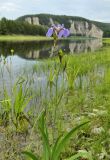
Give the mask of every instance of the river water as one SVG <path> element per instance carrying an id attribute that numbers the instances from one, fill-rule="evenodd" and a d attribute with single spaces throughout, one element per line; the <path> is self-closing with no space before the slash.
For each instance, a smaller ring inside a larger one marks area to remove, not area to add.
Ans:
<path id="1" fill-rule="evenodd" d="M 31 68 L 35 63 L 39 63 L 44 59 L 51 57 L 56 55 L 58 50 L 61 48 L 67 54 L 79 54 L 89 52 L 87 51 L 92 52 L 96 50 L 99 50 L 103 45 L 102 41 L 97 39 L 88 39 L 84 40 L 69 40 L 59 41 L 56 47 L 56 53 L 54 54 L 52 54 L 53 46 L 53 42 L 42 41 L 38 42 L 0 42 L 0 87 L 4 86 L 3 85 L 3 83 L 5 83 L 9 86 L 11 80 L 11 83 L 14 83 L 17 77 L 21 76 L 25 74 L 25 72 L 31 72 Z M 12 55 L 11 51 L 12 49 L 14 50 L 14 54 Z M 44 76 L 43 79 L 44 81 Z M 40 62 L 39 61 L 40 58 Z M 4 64 L 5 62 L 5 66 Z"/>

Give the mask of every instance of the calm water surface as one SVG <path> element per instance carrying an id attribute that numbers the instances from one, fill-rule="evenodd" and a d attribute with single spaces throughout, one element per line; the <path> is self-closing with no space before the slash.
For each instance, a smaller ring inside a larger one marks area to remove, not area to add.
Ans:
<path id="1" fill-rule="evenodd" d="M 53 47 L 53 42 L 49 42 L 45 41 L 41 42 L 0 42 L 0 87 L 4 86 L 3 85 L 3 82 L 6 82 L 8 86 L 9 84 L 10 86 L 10 81 L 15 81 L 17 77 L 21 75 L 22 76 L 26 71 L 26 73 L 30 73 L 31 71 L 31 67 L 33 67 L 33 64 L 38 63 L 42 62 L 38 60 L 40 59 L 40 60 L 51 57 L 56 55 L 58 50 L 61 48 L 65 53 L 72 54 L 79 54 L 83 52 L 92 52 L 101 48 L 103 45 L 101 40 L 93 39 L 91 40 L 80 40 L 74 41 L 76 40 L 59 41 L 56 47 L 56 51 L 53 55 L 52 53 Z M 11 51 L 9 50 L 14 49 L 14 54 L 12 57 Z M 43 81 L 46 79 L 44 77 L 40 79 L 40 77 L 38 78 Z M 5 62 L 6 60 L 5 68 L 4 65 L 4 58 L 2 57 L 5 57 Z M 11 80 L 10 78 L 11 76 Z"/>

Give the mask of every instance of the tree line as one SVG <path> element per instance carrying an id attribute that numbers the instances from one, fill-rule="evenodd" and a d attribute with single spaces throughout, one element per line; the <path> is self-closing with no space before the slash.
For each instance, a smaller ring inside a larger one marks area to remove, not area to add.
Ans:
<path id="1" fill-rule="evenodd" d="M 24 16 L 20 17 L 16 20 L 9 20 L 5 18 L 2 18 L 0 21 L 0 35 L 16 34 L 31 35 L 45 35 L 47 31 L 47 26 L 50 26 L 50 17 L 52 18 L 54 22 L 59 22 L 60 24 L 64 23 L 65 25 L 65 27 L 70 28 L 71 22 L 70 24 L 70 20 L 79 21 L 86 21 L 90 24 L 92 23 L 96 25 L 98 27 L 103 30 L 104 34 L 103 36 L 106 37 L 110 37 L 110 23 L 103 23 L 95 21 L 91 21 L 81 17 L 65 16 L 61 16 L 46 14 L 37 14 L 39 15 L 35 15 L 39 18 L 39 21 L 41 25 L 34 25 L 30 24 L 27 22 L 25 20 L 26 17 L 30 16 L 32 17 L 33 15 Z"/>
<path id="2" fill-rule="evenodd" d="M 47 28 L 43 26 L 32 25 L 27 22 L 20 21 L 16 20 L 9 20 L 5 18 L 2 18 L 0 21 L 0 35 L 16 34 L 31 35 L 45 35 L 45 34 L 47 30 Z"/>
<path id="3" fill-rule="evenodd" d="M 102 36 L 106 37 L 110 37 L 110 23 L 104 23 L 96 21 L 92 21 L 81 17 L 73 16 L 58 15 L 44 14 L 37 14 L 33 15 L 29 15 L 23 16 L 18 18 L 19 21 L 24 21 L 26 17 L 35 17 L 35 16 L 39 18 L 39 23 L 42 25 L 50 26 L 51 25 L 50 22 L 50 18 L 52 18 L 55 23 L 65 24 L 64 25 L 66 26 L 64 27 L 70 28 L 71 24 L 71 20 L 74 21 L 82 21 L 86 22 L 85 21 L 89 23 L 90 24 L 94 24 L 101 29 L 102 29 L 102 30 L 104 33 L 104 35 Z"/>

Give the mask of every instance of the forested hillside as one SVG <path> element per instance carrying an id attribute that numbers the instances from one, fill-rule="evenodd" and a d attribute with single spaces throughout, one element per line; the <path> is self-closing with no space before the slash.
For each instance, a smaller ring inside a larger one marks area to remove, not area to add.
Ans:
<path id="1" fill-rule="evenodd" d="M 62 23 L 66 25 L 64 26 L 70 28 L 71 23 L 71 19 L 73 21 L 86 21 L 90 23 L 92 22 L 87 19 L 80 17 L 73 16 L 69 16 L 61 15 L 62 16 L 58 15 L 44 14 L 37 14 L 35 15 L 28 15 L 17 18 L 19 19 L 16 20 L 23 21 L 26 19 L 24 18 L 31 17 L 38 17 L 39 19 L 39 23 L 42 25 L 48 26 L 51 25 L 50 22 L 50 17 L 55 23 L 59 23 L 62 24 Z"/>
<path id="2" fill-rule="evenodd" d="M 2 18 L 0 21 L 0 34 L 3 35 L 12 34 L 16 34 L 31 35 L 45 35 L 46 29 L 47 31 L 46 27 L 42 26 L 40 26 L 32 25 L 26 22 L 22 21 L 14 20 L 16 21 L 12 20 L 7 20 L 6 18 Z"/>
<path id="3" fill-rule="evenodd" d="M 18 18 L 18 20 L 23 21 L 26 19 L 24 18 L 31 16 L 29 17 L 33 17 L 37 16 L 39 18 L 39 22 L 41 25 L 45 25 L 49 26 L 50 24 L 50 23 L 49 19 L 52 18 L 54 22 L 55 22 L 59 23 L 58 22 L 62 24 L 63 22 L 65 25 L 65 27 L 70 27 L 71 23 L 71 19 L 73 21 L 85 21 L 89 23 L 90 24 L 94 24 L 98 27 L 103 30 L 104 34 L 104 37 L 110 37 L 110 23 L 105 23 L 94 21 L 89 20 L 81 17 L 71 16 L 67 16 L 63 15 L 59 16 L 59 15 L 43 14 L 37 14 L 35 15 L 29 15 L 23 16 Z"/>
<path id="4" fill-rule="evenodd" d="M 32 35 L 45 35 L 46 31 L 47 31 L 47 27 L 49 27 L 51 25 L 50 20 L 51 18 L 54 23 L 66 24 L 65 25 L 65 27 L 70 28 L 71 24 L 72 21 L 87 22 L 91 27 L 91 24 L 95 24 L 98 27 L 103 30 L 104 34 L 104 37 L 110 37 L 110 23 L 104 23 L 95 21 L 91 21 L 87 19 L 81 17 L 69 16 L 62 15 L 62 16 L 57 15 L 43 14 L 37 14 L 35 15 L 28 15 L 17 18 L 19 19 L 13 20 L 7 20 L 6 18 L 2 18 L 0 21 L 0 33 L 1 35 L 14 34 Z M 24 20 L 28 17 L 36 17 L 34 16 L 38 17 L 39 21 L 39 25 L 34 25 L 30 24 Z"/>

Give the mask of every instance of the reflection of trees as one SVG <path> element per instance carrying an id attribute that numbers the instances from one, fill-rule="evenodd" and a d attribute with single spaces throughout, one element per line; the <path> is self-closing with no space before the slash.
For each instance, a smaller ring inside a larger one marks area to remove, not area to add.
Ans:
<path id="1" fill-rule="evenodd" d="M 65 50 L 65 53 L 69 53 L 69 52 L 73 53 L 77 53 L 84 52 L 93 51 L 100 48 L 102 45 L 102 41 L 98 39 L 92 39 L 94 40 L 78 41 L 59 41 L 55 49 L 53 54 L 53 47 L 52 49 L 53 43 L 54 42 L 48 41 L 49 42 L 44 41 L 38 42 L 0 42 L 0 55 L 4 55 L 6 57 L 10 55 L 11 55 L 11 49 L 14 49 L 14 54 L 15 54 L 23 58 L 28 59 L 34 59 L 50 57 L 57 55 L 59 49 Z"/>
<path id="2" fill-rule="evenodd" d="M 11 55 L 11 49 L 14 49 L 14 54 L 26 59 L 32 59 L 41 58 L 45 58 L 50 56 L 53 44 L 53 42 L 51 41 L 42 41 L 38 42 L 0 42 L 0 55 L 4 55 L 6 57 L 10 55 Z M 65 42 L 61 43 L 63 42 L 61 40 L 57 46 L 56 54 L 58 50 L 58 49 L 62 47 L 62 49 Z"/>
<path id="3" fill-rule="evenodd" d="M 4 55 L 6 57 L 10 55 L 11 55 L 11 51 L 9 50 L 14 49 L 14 54 L 15 54 L 21 57 L 26 58 L 32 58 L 32 59 L 36 57 L 34 56 L 36 55 L 37 57 L 36 58 L 38 58 L 38 55 L 39 53 L 39 58 L 48 57 L 49 57 L 49 50 L 51 49 L 52 43 L 53 42 L 48 41 L 50 42 L 45 42 L 41 41 L 43 42 L 0 42 L 0 55 Z M 45 50 L 45 55 L 44 53 Z M 37 55 L 36 54 L 37 52 Z M 32 54 L 32 57 L 31 56 Z"/>

